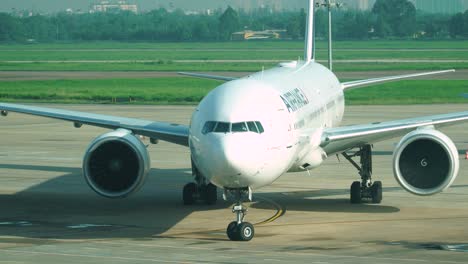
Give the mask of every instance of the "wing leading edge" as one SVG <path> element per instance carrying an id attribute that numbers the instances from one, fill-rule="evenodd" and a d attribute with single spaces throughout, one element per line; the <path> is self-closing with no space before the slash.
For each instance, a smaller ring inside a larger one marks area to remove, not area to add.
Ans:
<path id="1" fill-rule="evenodd" d="M 186 76 L 201 78 L 208 79 L 226 81 L 230 81 L 238 79 L 234 77 L 230 77 L 215 75 L 204 74 L 198 73 L 180 72 L 179 72 L 178 73 L 178 74 Z"/>
<path id="2" fill-rule="evenodd" d="M 364 80 L 353 81 L 347 82 L 342 83 L 343 90 L 347 90 L 368 86 L 374 84 L 400 80 L 405 79 L 418 77 L 432 75 L 450 73 L 456 71 L 453 69 L 449 70 L 439 71 L 420 73 L 410 74 L 394 76 L 383 77 L 379 78 L 375 78 Z"/>
<path id="3" fill-rule="evenodd" d="M 58 109 L 23 105 L 16 104 L 0 103 L 0 110 L 2 113 L 13 112 L 58 119 L 83 124 L 111 129 L 125 128 L 136 134 L 185 146 L 188 146 L 189 127 L 182 125 L 151 121 L 139 119 L 121 117 L 106 115 L 94 114 L 83 112 Z"/>
<path id="4" fill-rule="evenodd" d="M 391 138 L 404 135 L 415 129 L 425 127 L 433 127 L 437 128 L 454 124 L 460 122 L 464 122 L 468 121 L 468 111 L 455 113 L 429 116 L 407 119 L 392 121 L 367 124 L 361 125 L 348 126 L 326 129 L 323 134 L 321 145 L 328 155 L 348 150 L 355 147 L 374 143 Z"/>

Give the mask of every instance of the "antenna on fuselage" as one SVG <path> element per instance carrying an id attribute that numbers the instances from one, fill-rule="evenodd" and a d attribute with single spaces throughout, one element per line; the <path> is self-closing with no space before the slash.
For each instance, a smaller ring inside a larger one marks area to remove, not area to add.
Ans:
<path id="1" fill-rule="evenodd" d="M 309 0 L 308 7 L 307 19 L 306 23 L 305 42 L 305 46 L 304 59 L 306 62 L 310 62 L 315 60 L 315 18 L 315 7 L 314 0 Z"/>

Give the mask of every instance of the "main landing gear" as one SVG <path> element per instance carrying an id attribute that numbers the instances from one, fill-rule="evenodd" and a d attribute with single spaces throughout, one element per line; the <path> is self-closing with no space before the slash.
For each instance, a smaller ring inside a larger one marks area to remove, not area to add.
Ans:
<path id="1" fill-rule="evenodd" d="M 183 189 L 183 201 L 185 205 L 191 205 L 199 201 L 204 202 L 209 205 L 215 204 L 217 201 L 217 187 L 214 185 L 208 182 L 206 178 L 199 172 L 192 160 L 192 174 L 195 178 L 195 182 L 192 182 L 185 185 Z"/>
<path id="2" fill-rule="evenodd" d="M 360 147 L 358 151 L 351 155 L 344 152 L 342 154 L 358 171 L 361 178 L 361 182 L 357 181 L 353 182 L 351 186 L 350 195 L 350 199 L 351 203 L 356 204 L 363 202 L 363 201 L 377 204 L 381 203 L 382 199 L 382 182 L 378 181 L 372 182 L 372 145 L 365 145 Z M 360 157 L 360 165 L 356 163 L 353 159 L 355 157 Z"/>
<path id="3" fill-rule="evenodd" d="M 229 198 L 234 200 L 236 202 L 233 206 L 232 212 L 236 214 L 236 221 L 231 222 L 228 226 L 226 231 L 228 238 L 232 241 L 250 241 L 254 236 L 255 231 L 253 225 L 248 222 L 244 222 L 245 215 L 247 214 L 247 208 L 242 205 L 243 201 L 252 201 L 252 193 L 250 188 L 243 188 L 241 189 L 226 189 L 224 194 L 224 198 L 227 199 Z"/>

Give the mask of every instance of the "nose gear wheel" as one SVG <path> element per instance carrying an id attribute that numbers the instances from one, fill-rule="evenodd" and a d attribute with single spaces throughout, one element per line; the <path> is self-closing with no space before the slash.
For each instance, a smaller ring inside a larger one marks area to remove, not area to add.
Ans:
<path id="1" fill-rule="evenodd" d="M 235 204 L 233 205 L 232 212 L 236 214 L 236 221 L 231 222 L 227 227 L 226 231 L 228 238 L 232 241 L 250 241 L 254 237 L 255 231 L 254 226 L 248 222 L 244 222 L 244 219 L 247 213 L 247 208 L 242 205 L 243 201 L 251 201 L 251 192 L 250 188 L 245 188 L 241 189 L 226 189 L 224 197 L 226 198 L 230 197 L 235 200 Z"/>

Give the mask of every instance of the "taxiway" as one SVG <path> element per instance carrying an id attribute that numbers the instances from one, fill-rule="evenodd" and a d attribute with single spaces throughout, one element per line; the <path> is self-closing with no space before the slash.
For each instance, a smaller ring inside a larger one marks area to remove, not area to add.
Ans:
<path id="1" fill-rule="evenodd" d="M 324 165 L 310 174 L 304 173 L 286 174 L 272 185 L 255 193 L 247 218 L 249 222 L 256 223 L 256 237 L 250 242 L 231 242 L 226 237 L 225 228 L 234 218 L 229 204 L 222 201 L 215 206 L 198 205 L 190 207 L 182 206 L 181 191 L 185 183 L 191 180 L 189 152 L 186 148 L 162 142 L 149 148 L 152 159 L 152 169 L 146 184 L 139 193 L 124 200 L 110 200 L 99 197 L 90 190 L 81 175 L 81 164 L 84 151 L 92 139 L 107 130 L 86 126 L 76 130 L 71 123 L 12 113 L 7 117 L 0 120 L 0 263 L 230 263 L 427 263 L 468 263 L 468 160 L 464 160 L 468 142 L 468 123 L 443 129 L 454 141 L 460 151 L 460 173 L 452 188 L 446 192 L 430 197 L 420 197 L 409 194 L 399 187 L 393 177 L 391 164 L 393 147 L 399 138 L 376 144 L 374 150 L 374 177 L 384 183 L 384 199 L 381 205 L 350 205 L 349 200 L 349 185 L 359 177 L 355 169 L 343 158 L 330 157 Z M 426 105 L 422 106 L 348 106 L 345 120 L 347 125 L 467 110 L 465 105 Z M 188 124 L 193 107 L 180 106 L 53 105 L 52 107 Z"/>

